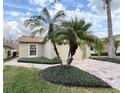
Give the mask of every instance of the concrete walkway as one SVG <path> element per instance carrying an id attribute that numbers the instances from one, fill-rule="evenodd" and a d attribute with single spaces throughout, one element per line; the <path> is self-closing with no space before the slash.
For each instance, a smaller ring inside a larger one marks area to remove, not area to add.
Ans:
<path id="1" fill-rule="evenodd" d="M 42 70 L 49 67 L 58 65 L 59 64 L 54 65 L 56 64 L 52 65 L 42 64 L 28 63 L 18 62 L 17 61 L 18 58 L 16 58 L 12 60 L 5 63 L 4 64 L 4 65 L 17 66 L 25 67 L 30 68 L 37 68 Z"/>
<path id="2" fill-rule="evenodd" d="M 85 59 L 87 60 L 74 60 L 72 64 L 73 66 L 77 67 L 82 70 L 86 71 L 100 78 L 112 86 L 113 88 L 120 89 L 120 64 L 118 64 L 102 61 L 95 60 L 89 59 Z M 55 65 L 38 64 L 27 63 L 23 63 L 17 62 L 17 58 L 15 59 L 14 59 L 8 62 L 4 63 L 4 65 L 19 66 L 21 66 L 31 68 L 37 68 L 42 70 L 48 67 L 55 66 Z"/>

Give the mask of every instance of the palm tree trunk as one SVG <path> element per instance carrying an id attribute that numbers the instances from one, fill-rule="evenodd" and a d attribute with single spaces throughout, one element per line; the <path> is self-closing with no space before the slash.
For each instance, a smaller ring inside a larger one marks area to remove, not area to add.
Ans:
<path id="1" fill-rule="evenodd" d="M 54 48 L 54 50 L 56 54 L 58 59 L 61 60 L 61 64 L 62 66 L 62 61 L 59 55 L 59 53 L 57 49 L 56 45 L 53 41 L 52 43 Z"/>
<path id="2" fill-rule="evenodd" d="M 70 54 L 70 49 L 69 47 L 68 58 L 69 60 Z"/>
<path id="3" fill-rule="evenodd" d="M 110 1 L 108 1 L 107 4 L 107 15 L 108 29 L 108 57 L 110 58 L 114 58 L 115 57 L 114 48 L 114 43 L 113 36 L 112 27 L 112 23 L 111 12 Z"/>
<path id="4" fill-rule="evenodd" d="M 68 57 L 67 62 L 67 67 L 71 66 L 70 65 L 69 62 L 70 64 L 70 56 L 71 52 L 69 47 Z"/>

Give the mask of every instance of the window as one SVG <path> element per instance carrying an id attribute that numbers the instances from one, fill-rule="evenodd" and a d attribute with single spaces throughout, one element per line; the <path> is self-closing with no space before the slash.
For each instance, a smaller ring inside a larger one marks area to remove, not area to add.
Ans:
<path id="1" fill-rule="evenodd" d="M 36 56 L 36 45 L 30 45 L 30 56 Z"/>
<path id="2" fill-rule="evenodd" d="M 7 55 L 8 57 L 12 54 L 11 53 L 10 51 L 7 51 Z"/>

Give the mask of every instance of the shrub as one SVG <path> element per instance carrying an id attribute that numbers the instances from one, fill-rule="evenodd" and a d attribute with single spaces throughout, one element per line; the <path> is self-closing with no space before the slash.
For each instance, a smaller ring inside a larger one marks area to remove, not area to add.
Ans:
<path id="1" fill-rule="evenodd" d="M 108 56 L 108 53 L 106 52 L 104 52 L 99 55 L 101 56 Z M 91 56 L 98 56 L 98 54 L 91 54 Z"/>
<path id="2" fill-rule="evenodd" d="M 116 53 L 116 56 L 120 56 L 120 53 Z"/>
<path id="3" fill-rule="evenodd" d="M 101 56 L 108 56 L 108 53 L 106 52 L 104 52 L 99 55 Z M 98 56 L 98 54 L 91 54 L 91 56 Z M 120 56 L 120 53 L 116 53 L 116 56 Z"/>
<path id="4" fill-rule="evenodd" d="M 19 62 L 31 63 L 44 64 L 57 64 L 61 63 L 61 60 L 57 60 L 56 58 L 52 59 L 50 59 L 43 57 L 35 57 L 29 58 L 21 57 L 23 58 L 19 58 L 18 61 Z"/>
<path id="5" fill-rule="evenodd" d="M 62 66 L 58 66 L 50 67 L 40 72 L 40 77 L 41 77 L 46 80 L 57 84 L 60 84 L 68 86 L 75 86 L 90 87 L 104 87 L 111 88 L 111 86 L 107 84 L 107 83 L 95 76 L 88 73 L 77 68 L 73 67 L 72 66 L 68 67 L 64 65 Z"/>
<path id="6" fill-rule="evenodd" d="M 116 57 L 115 58 L 111 58 L 104 56 L 95 56 L 93 57 L 94 56 L 90 57 L 91 59 L 104 61 L 106 62 L 110 62 L 120 64 L 120 58 Z"/>

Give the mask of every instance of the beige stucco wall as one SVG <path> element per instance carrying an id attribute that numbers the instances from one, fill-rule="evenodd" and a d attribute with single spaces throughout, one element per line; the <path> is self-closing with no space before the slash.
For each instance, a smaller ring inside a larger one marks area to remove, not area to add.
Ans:
<path id="1" fill-rule="evenodd" d="M 69 47 L 68 45 L 58 45 L 57 48 L 60 54 L 60 56 L 62 59 L 63 60 L 67 60 L 68 57 Z"/>
<path id="2" fill-rule="evenodd" d="M 32 44 L 36 44 L 37 50 L 36 49 L 37 53 L 36 57 L 40 57 L 43 56 L 43 45 L 42 44 L 30 43 L 20 43 L 19 46 L 19 57 L 30 57 L 29 52 L 29 45 Z M 34 57 L 35 57 L 35 56 L 34 55 Z"/>
<path id="3" fill-rule="evenodd" d="M 48 41 L 44 44 L 44 57 L 50 58 L 51 59 L 55 57 L 56 55 L 54 51 L 53 46 L 50 40 Z"/>
<path id="4" fill-rule="evenodd" d="M 43 45 L 41 44 L 36 44 L 37 46 L 37 55 L 38 57 L 42 57 L 44 52 Z"/>
<path id="5" fill-rule="evenodd" d="M 3 47 L 3 58 L 7 58 L 7 52 L 5 47 Z"/>
<path id="6" fill-rule="evenodd" d="M 90 48 L 86 45 L 84 45 L 83 48 L 78 47 L 78 50 L 77 48 L 76 52 L 74 56 L 74 59 L 78 60 L 82 59 L 86 59 L 90 57 Z"/>
<path id="7" fill-rule="evenodd" d="M 28 43 L 20 43 L 19 46 L 19 57 L 28 57 Z"/>
<path id="8" fill-rule="evenodd" d="M 49 40 L 44 46 L 44 57 L 47 57 L 52 59 L 52 58 L 56 57 L 56 56 L 53 46 Z M 59 52 L 60 56 L 62 59 L 63 60 L 67 60 L 69 50 L 69 46 L 67 45 L 66 45 L 62 44 L 64 45 L 57 45 L 57 48 Z M 77 49 L 75 55 L 74 54 L 74 59 L 79 60 L 83 58 L 82 56 L 84 52 L 86 54 L 85 57 L 85 58 L 89 58 L 90 54 L 90 50 L 88 46 L 85 45 L 85 51 L 82 52 L 80 48 Z"/>
<path id="9" fill-rule="evenodd" d="M 53 47 L 52 43 L 49 41 L 44 44 L 36 44 L 37 46 L 37 57 L 39 57 L 43 56 L 51 59 L 57 56 L 56 55 L 56 54 Z M 34 44 L 32 43 L 20 43 L 19 46 L 19 56 L 22 57 L 29 57 L 29 50 L 28 49 L 30 44 Z M 57 48 L 59 52 L 60 56 L 62 59 L 63 60 L 67 60 L 69 50 L 69 46 L 67 45 L 57 45 Z M 82 52 L 80 48 L 79 47 L 76 51 L 76 54 L 74 55 L 74 59 L 78 60 L 82 59 L 82 56 L 84 52 L 86 54 L 85 58 L 89 58 L 90 54 L 88 46 L 85 45 L 85 47 L 83 53 Z"/>

